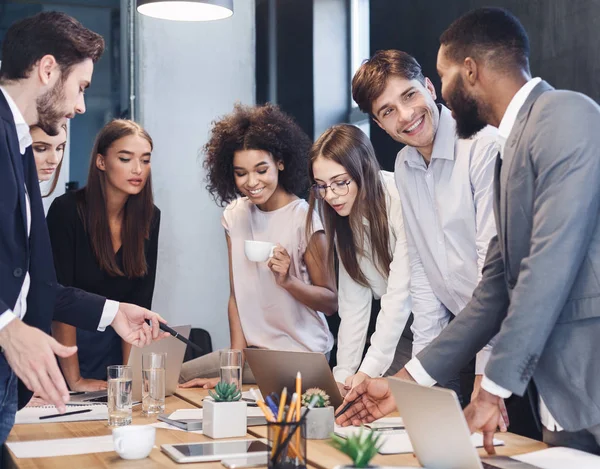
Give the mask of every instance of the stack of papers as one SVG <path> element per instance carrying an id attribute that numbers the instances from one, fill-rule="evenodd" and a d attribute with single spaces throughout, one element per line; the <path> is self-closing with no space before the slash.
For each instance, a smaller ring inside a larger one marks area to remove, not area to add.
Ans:
<path id="1" fill-rule="evenodd" d="M 383 443 L 379 451 L 380 454 L 390 454 L 413 453 L 413 448 L 407 432 L 402 429 L 397 429 L 393 430 L 385 428 L 385 422 L 379 422 L 379 428 L 383 429 L 381 440 Z M 335 434 L 344 438 L 359 432 L 361 427 L 352 426 L 342 427 L 336 425 L 334 431 Z M 471 434 L 471 441 L 475 447 L 483 447 L 483 436 L 478 433 Z M 504 445 L 503 440 L 494 439 L 494 446 Z M 377 428 L 374 430 L 380 432 Z M 373 428 L 373 423 L 370 427 Z"/>
<path id="2" fill-rule="evenodd" d="M 203 409 L 182 409 L 174 412 L 168 417 L 173 420 L 189 420 L 196 419 L 201 420 L 203 417 Z M 249 426 L 266 425 L 266 420 L 260 408 L 251 407 L 247 407 L 247 425 Z"/>
<path id="3" fill-rule="evenodd" d="M 75 406 L 67 405 L 66 409 L 66 413 L 73 411 L 90 410 L 89 412 L 72 415 L 59 416 L 40 420 L 40 417 L 50 415 L 59 414 L 55 406 L 25 407 L 16 413 L 15 424 L 32 424 L 64 422 L 86 421 L 99 420 L 108 420 L 108 414 L 107 405 L 94 405 L 77 405 Z"/>
<path id="4" fill-rule="evenodd" d="M 600 466 L 600 456 L 569 448 L 559 447 L 555 447 L 538 451 L 511 457 L 513 459 L 533 465 L 543 469 L 563 469 L 567 468 L 588 469 L 598 469 Z"/>

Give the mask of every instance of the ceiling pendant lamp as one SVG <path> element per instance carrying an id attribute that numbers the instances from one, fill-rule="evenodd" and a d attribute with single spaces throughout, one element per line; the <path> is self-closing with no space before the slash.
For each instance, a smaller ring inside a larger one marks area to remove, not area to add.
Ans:
<path id="1" fill-rule="evenodd" d="M 137 0 L 137 9 L 139 13 L 156 18 L 180 21 L 206 21 L 217 20 L 227 18 L 233 15 L 233 0 Z"/>

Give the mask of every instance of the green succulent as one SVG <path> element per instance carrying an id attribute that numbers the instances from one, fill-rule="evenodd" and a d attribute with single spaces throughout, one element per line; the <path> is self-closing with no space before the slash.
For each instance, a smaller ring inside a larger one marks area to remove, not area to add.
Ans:
<path id="1" fill-rule="evenodd" d="M 317 395 L 318 399 L 314 407 L 319 408 L 328 407 L 330 404 L 330 399 L 329 395 L 325 393 L 326 392 L 319 388 L 308 388 L 302 396 L 302 406 L 307 407 L 315 395 Z"/>
<path id="2" fill-rule="evenodd" d="M 228 383 L 221 381 L 215 386 L 215 392 L 209 389 L 209 395 L 213 398 L 215 402 L 228 402 L 239 401 L 241 398 L 241 391 L 237 387 L 235 383 Z"/>
<path id="3" fill-rule="evenodd" d="M 356 468 L 364 468 L 368 467 L 370 461 L 378 451 L 383 443 L 380 441 L 382 434 L 377 434 L 372 431 L 365 431 L 362 426 L 358 433 L 351 435 L 346 438 L 342 438 L 334 434 L 331 435 L 331 446 L 337 449 L 351 458 Z"/>

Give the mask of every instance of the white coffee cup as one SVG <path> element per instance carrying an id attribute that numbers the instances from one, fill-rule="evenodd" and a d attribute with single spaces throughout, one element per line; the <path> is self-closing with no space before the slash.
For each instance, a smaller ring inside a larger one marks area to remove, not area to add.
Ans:
<path id="1" fill-rule="evenodd" d="M 153 448 L 155 440 L 156 428 L 149 425 L 131 425 L 115 428 L 112 430 L 113 440 L 115 450 L 121 458 L 130 460 L 147 458 Z"/>
<path id="2" fill-rule="evenodd" d="M 276 245 L 275 243 L 259 241 L 249 240 L 245 240 L 245 252 L 246 256 L 250 261 L 257 262 L 262 262 L 266 261 L 273 256 L 273 251 Z"/>

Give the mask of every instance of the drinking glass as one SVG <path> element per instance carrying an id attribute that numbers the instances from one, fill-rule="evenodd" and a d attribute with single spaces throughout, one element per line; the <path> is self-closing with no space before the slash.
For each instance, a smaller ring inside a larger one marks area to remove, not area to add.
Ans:
<path id="1" fill-rule="evenodd" d="M 142 415 L 149 415 L 163 413 L 165 409 L 165 393 L 166 353 L 144 353 L 142 356 Z"/>
<path id="2" fill-rule="evenodd" d="M 131 424 L 132 420 L 132 370 L 130 366 L 119 365 L 107 366 L 107 381 L 108 387 L 107 391 L 108 397 L 107 401 L 108 413 L 108 425 L 113 426 L 122 426 Z"/>
<path id="3" fill-rule="evenodd" d="M 229 383 L 235 383 L 237 388 L 241 391 L 242 385 L 242 354 L 241 350 L 230 349 L 220 350 L 220 380 Z"/>

